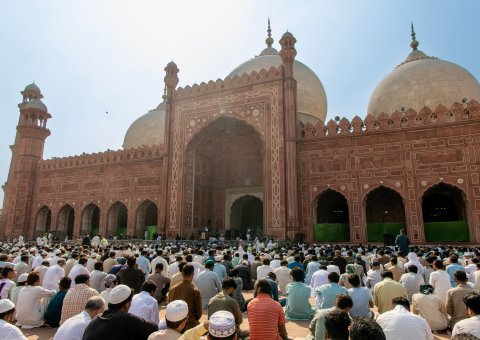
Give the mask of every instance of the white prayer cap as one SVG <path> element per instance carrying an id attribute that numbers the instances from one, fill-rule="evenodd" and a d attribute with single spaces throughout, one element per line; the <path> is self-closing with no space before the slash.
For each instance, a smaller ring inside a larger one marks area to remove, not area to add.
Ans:
<path id="1" fill-rule="evenodd" d="M 230 336 L 235 333 L 236 329 L 235 319 L 232 313 L 227 311 L 216 311 L 209 319 L 209 333 L 214 336 L 218 338 L 225 338 Z"/>
<path id="2" fill-rule="evenodd" d="M 60 249 L 55 249 L 54 252 L 55 255 L 61 254 L 61 253 Z"/>
<path id="3" fill-rule="evenodd" d="M 126 285 L 121 284 L 113 288 L 110 294 L 110 298 L 109 303 L 114 305 L 119 304 L 123 302 L 129 298 L 132 293 L 132 292 L 131 288 Z"/>
<path id="4" fill-rule="evenodd" d="M 18 283 L 26 282 L 28 277 L 28 274 L 26 273 L 24 273 L 20 275 L 17 280 Z"/>
<path id="5" fill-rule="evenodd" d="M 182 300 L 176 300 L 169 303 L 168 304 L 166 308 L 166 319 L 172 322 L 177 322 L 183 320 L 187 317 L 188 313 L 188 306 L 186 302 Z"/>
<path id="6" fill-rule="evenodd" d="M 222 258 L 222 256 L 218 255 L 219 256 L 215 256 L 215 261 L 217 262 L 221 262 Z"/>
<path id="7" fill-rule="evenodd" d="M 29 249 L 29 252 L 36 252 L 37 250 L 37 249 L 33 247 Z"/>
<path id="8" fill-rule="evenodd" d="M 275 256 L 274 254 L 274 259 L 280 259 L 280 257 L 277 253 Z"/>
<path id="9" fill-rule="evenodd" d="M 11 300 L 7 299 L 3 299 L 1 300 L 0 301 L 0 313 L 4 313 L 9 311 L 15 308 L 15 305 Z"/>

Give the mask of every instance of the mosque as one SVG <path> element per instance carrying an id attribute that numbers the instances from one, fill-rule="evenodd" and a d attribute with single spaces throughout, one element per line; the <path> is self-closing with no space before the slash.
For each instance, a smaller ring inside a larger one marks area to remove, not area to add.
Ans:
<path id="1" fill-rule="evenodd" d="M 165 68 L 165 89 L 161 104 L 134 121 L 126 133 L 122 150 L 43 160 L 44 143 L 50 132 L 46 124 L 51 117 L 39 86 L 30 83 L 21 93 L 20 113 L 7 182 L 3 187 L 5 193 L 3 214 L 0 218 L 0 234 L 5 237 L 23 234 L 30 238 L 51 230 L 70 237 L 83 234 L 128 235 L 139 238 L 157 233 L 167 237 L 197 238 L 206 226 L 213 234 L 244 237 L 249 228 L 254 235 L 271 235 L 281 239 L 292 239 L 302 234 L 307 241 L 356 243 L 381 241 L 405 227 L 412 243 L 480 242 L 480 85 L 471 73 L 456 64 L 429 56 L 420 50 L 412 27 L 411 52 L 381 80 L 370 97 L 367 113 L 364 117 L 327 119 L 327 97 L 321 81 L 310 68 L 296 59 L 295 38 L 289 31 L 283 35 L 276 50 L 269 25 L 265 50 L 235 68 L 226 78 L 178 88 L 178 67 L 171 61 Z"/>

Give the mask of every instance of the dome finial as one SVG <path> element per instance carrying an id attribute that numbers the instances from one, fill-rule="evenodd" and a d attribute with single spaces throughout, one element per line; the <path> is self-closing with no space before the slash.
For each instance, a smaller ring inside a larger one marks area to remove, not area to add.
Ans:
<path id="1" fill-rule="evenodd" d="M 419 43 L 416 39 L 416 34 L 414 29 L 413 20 L 411 23 L 411 34 L 412 40 L 410 44 L 410 46 L 414 51 L 418 49 Z"/>
<path id="2" fill-rule="evenodd" d="M 272 45 L 274 41 L 271 35 L 270 18 L 268 18 L 268 22 L 267 35 L 268 35 L 265 41 L 267 45 L 267 46 L 269 49 Z"/>

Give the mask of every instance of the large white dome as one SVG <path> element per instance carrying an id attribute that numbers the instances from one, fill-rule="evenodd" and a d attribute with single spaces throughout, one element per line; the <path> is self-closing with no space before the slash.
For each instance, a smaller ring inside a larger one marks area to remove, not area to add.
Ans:
<path id="1" fill-rule="evenodd" d="M 165 104 L 162 102 L 158 107 L 150 111 L 133 122 L 127 131 L 124 139 L 123 148 L 125 149 L 164 144 L 165 122 Z"/>
<path id="2" fill-rule="evenodd" d="M 312 70 L 304 64 L 295 59 L 293 67 L 294 77 L 297 82 L 297 111 L 299 120 L 305 123 L 309 122 L 315 125 L 320 119 L 325 123 L 327 111 L 327 102 L 325 90 L 320 80 Z M 270 25 L 268 31 L 268 38 L 266 39 L 267 47 L 257 56 L 243 63 L 230 72 L 229 77 L 237 75 L 240 76 L 245 73 L 249 74 L 253 71 L 260 71 L 262 68 L 268 70 L 271 66 L 278 67 L 282 64 L 282 60 L 275 48 L 271 47 L 273 40 L 271 37 Z"/>
<path id="3" fill-rule="evenodd" d="M 398 66 L 379 83 L 371 96 L 368 106 L 367 113 L 376 116 L 383 112 L 389 114 L 397 111 L 401 112 L 410 109 L 419 111 L 426 106 L 433 110 L 440 104 L 448 107 L 455 102 L 461 103 L 473 99 L 480 101 L 480 84 L 471 73 L 460 66 L 450 62 L 431 57 L 416 49 L 419 43 L 413 40 L 412 44 L 414 49 L 403 63 Z"/>

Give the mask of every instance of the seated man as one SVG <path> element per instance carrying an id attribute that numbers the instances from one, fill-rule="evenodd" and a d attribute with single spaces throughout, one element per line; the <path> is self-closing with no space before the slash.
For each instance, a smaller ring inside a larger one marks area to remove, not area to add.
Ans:
<path id="1" fill-rule="evenodd" d="M 325 317 L 325 327 L 329 338 L 332 339 L 345 339 L 345 340 L 349 338 L 349 328 L 351 320 L 347 312 L 342 311 L 338 309 L 333 310 L 328 312 Z"/>
<path id="2" fill-rule="evenodd" d="M 422 284 L 420 287 L 420 293 L 413 294 L 412 301 L 412 312 L 420 316 L 426 320 L 430 327 L 432 331 L 438 331 L 446 329 L 448 325 L 448 320 L 446 311 L 445 302 L 441 301 L 439 297 L 433 294 L 434 289 L 431 285 L 427 284 Z"/>
<path id="3" fill-rule="evenodd" d="M 159 325 L 159 316 L 158 301 L 154 297 L 155 292 L 157 288 L 156 283 L 150 280 L 146 280 L 141 287 L 141 292 L 133 296 L 131 305 L 129 311 L 132 314 L 142 318 L 146 321 L 149 321 L 155 324 Z"/>
<path id="4" fill-rule="evenodd" d="M 59 327 L 64 299 L 71 285 L 71 279 L 68 277 L 64 277 L 60 279 L 59 286 L 59 290 L 54 296 L 49 303 L 44 316 L 46 323 L 52 327 Z"/>
<path id="5" fill-rule="evenodd" d="M 353 306 L 350 312 L 351 318 L 358 317 L 366 317 L 373 318 L 374 314 L 371 310 L 374 306 L 371 290 L 366 287 L 362 287 L 358 275 L 353 274 L 348 276 L 348 281 L 353 288 L 348 289 L 348 293 L 351 298 L 353 302 Z"/>
<path id="6" fill-rule="evenodd" d="M 426 340 L 433 340 L 433 336 L 430 328 L 425 319 L 410 312 L 410 304 L 407 298 L 403 297 L 397 297 L 392 300 L 393 310 L 385 312 L 378 317 L 377 322 L 379 323 L 388 339 L 417 340 L 425 339 Z"/>
<path id="7" fill-rule="evenodd" d="M 310 294 L 310 289 L 304 282 L 304 278 L 305 274 L 300 268 L 296 267 L 291 270 L 291 275 L 293 279 L 293 282 L 288 284 L 286 290 L 287 298 L 285 308 L 285 316 L 287 320 L 309 320 L 314 316 L 314 311 L 311 306 L 309 302 Z"/>
<path id="8" fill-rule="evenodd" d="M 187 325 L 188 315 L 188 306 L 186 302 L 181 300 L 175 300 L 167 304 L 165 318 L 161 323 L 165 323 L 166 327 L 151 334 L 148 338 L 148 340 L 178 339 L 198 339 L 208 331 L 208 321 L 206 321 L 189 330 L 185 331 Z"/>
<path id="9" fill-rule="evenodd" d="M 462 298 L 468 310 L 469 318 L 460 321 L 456 323 L 453 329 L 452 334 L 452 338 L 458 334 L 468 334 L 480 338 L 480 293 L 469 293 Z"/>
<path id="10" fill-rule="evenodd" d="M 150 334 L 158 330 L 158 325 L 154 324 L 136 316 L 128 313 L 133 295 L 133 290 L 125 285 L 121 284 L 112 289 L 110 296 L 110 301 L 108 305 L 108 309 L 104 311 L 102 315 L 97 317 L 90 322 L 86 328 L 83 336 L 83 340 L 109 339 L 122 340 L 135 339 L 142 340 L 146 340 Z"/>
<path id="11" fill-rule="evenodd" d="M 280 304 L 271 298 L 271 286 L 267 280 L 261 280 L 257 282 L 254 294 L 255 298 L 250 301 L 247 308 L 248 312 L 248 319 L 250 330 L 250 339 L 278 339 L 280 337 L 284 339 L 288 337 L 285 325 L 286 321 L 283 309 Z"/>
<path id="12" fill-rule="evenodd" d="M 28 340 L 19 329 L 14 325 L 12 323 L 14 319 L 15 309 L 15 304 L 8 299 L 2 299 L 0 302 L 0 339 L 24 340 Z"/>
<path id="13" fill-rule="evenodd" d="M 379 324 L 375 321 L 369 318 L 359 317 L 353 318 L 349 331 L 350 331 L 350 340 L 366 340 L 364 339 L 373 340 L 386 340 L 386 337 L 382 329 Z"/>
<path id="14" fill-rule="evenodd" d="M 310 333 L 306 338 L 306 340 L 322 340 L 326 338 L 325 318 L 327 314 L 333 310 L 340 310 L 346 313 L 350 311 L 353 305 L 352 299 L 346 294 L 337 295 L 335 302 L 335 306 L 331 308 L 318 310 L 312 320 L 309 327 Z"/>
<path id="15" fill-rule="evenodd" d="M 84 311 L 66 320 L 62 325 L 57 331 L 53 339 L 53 340 L 74 339 L 82 339 L 85 329 L 92 319 L 103 312 L 105 308 L 105 304 L 103 299 L 99 296 L 92 296 L 86 303 Z"/>
<path id="16" fill-rule="evenodd" d="M 328 279 L 329 283 L 316 288 L 315 290 L 316 298 L 316 305 L 317 309 L 324 309 L 331 308 L 335 301 L 336 296 L 340 294 L 347 294 L 347 288 L 343 287 L 338 284 L 339 280 L 339 274 L 335 272 L 328 273 Z"/>

